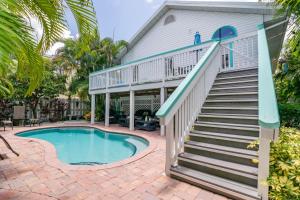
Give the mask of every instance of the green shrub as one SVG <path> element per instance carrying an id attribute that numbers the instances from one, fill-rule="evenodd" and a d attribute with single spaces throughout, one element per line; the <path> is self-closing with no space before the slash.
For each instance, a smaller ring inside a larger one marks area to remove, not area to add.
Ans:
<path id="1" fill-rule="evenodd" d="M 300 200 L 300 131 L 296 129 L 292 128 L 287 128 L 283 127 L 280 132 L 280 136 L 279 140 L 271 144 L 270 157 L 270 175 L 268 181 L 270 188 L 269 194 L 269 198 L 273 200 Z"/>
<path id="2" fill-rule="evenodd" d="M 280 118 L 281 122 L 281 126 L 290 127 L 300 128 L 300 105 L 298 104 L 280 104 L 279 107 Z"/>

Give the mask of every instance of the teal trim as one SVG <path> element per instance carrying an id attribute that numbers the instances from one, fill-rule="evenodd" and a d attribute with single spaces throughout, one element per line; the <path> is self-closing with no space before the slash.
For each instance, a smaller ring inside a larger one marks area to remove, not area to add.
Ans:
<path id="1" fill-rule="evenodd" d="M 156 116 L 161 118 L 166 116 L 178 101 L 182 96 L 191 83 L 196 77 L 200 71 L 207 62 L 211 57 L 213 53 L 217 50 L 219 46 L 219 42 L 217 41 L 218 42 L 214 42 L 197 64 L 194 68 L 179 85 L 172 94 L 156 113 Z"/>
<path id="2" fill-rule="evenodd" d="M 234 26 L 228 25 L 224 26 L 223 26 L 217 29 L 214 33 L 211 39 L 212 40 L 224 40 L 236 37 L 238 36 L 237 30 Z M 221 36 L 221 39 L 218 34 L 219 34 L 219 30 L 226 29 L 226 28 L 230 28 L 233 32 L 233 35 L 228 36 L 224 37 Z M 217 35 L 219 36 L 216 36 Z"/>
<path id="3" fill-rule="evenodd" d="M 267 128 L 271 128 L 275 129 L 280 127 L 280 122 L 277 103 L 276 96 L 273 79 L 272 74 L 272 67 L 270 57 L 267 40 L 266 33 L 264 28 L 259 27 L 258 34 L 258 64 L 259 68 L 258 70 L 259 102 L 259 123 L 261 127 Z"/>
<path id="4" fill-rule="evenodd" d="M 257 27 L 258 30 L 263 29 L 264 29 L 264 24 L 258 24 Z"/>
<path id="5" fill-rule="evenodd" d="M 231 42 L 230 44 L 229 42 L 230 56 L 229 54 L 230 60 L 230 67 L 233 68 L 234 67 L 233 64 L 234 66 L 233 57 L 233 42 Z"/>
<path id="6" fill-rule="evenodd" d="M 216 41 L 214 40 L 210 40 L 206 41 L 201 43 L 202 44 L 190 45 L 179 48 L 167 51 L 157 54 L 146 57 L 139 59 L 126 63 L 125 63 L 121 65 L 113 66 L 115 67 L 105 69 L 97 71 L 90 73 L 90 75 L 96 73 L 104 71 L 111 70 L 113 68 L 113 69 L 117 69 L 122 67 L 126 65 L 132 64 L 145 60 L 149 59 L 163 55 L 167 54 L 172 53 L 186 49 L 194 47 L 199 46 L 210 43 Z"/>

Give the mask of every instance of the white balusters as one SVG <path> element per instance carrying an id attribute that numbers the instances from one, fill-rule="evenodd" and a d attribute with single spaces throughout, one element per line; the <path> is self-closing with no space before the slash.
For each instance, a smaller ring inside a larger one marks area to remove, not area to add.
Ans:
<path id="1" fill-rule="evenodd" d="M 111 87 L 126 86 L 132 84 L 141 84 L 149 82 L 163 82 L 167 80 L 171 80 L 183 78 L 190 72 L 200 59 L 211 44 L 212 43 L 206 43 L 206 44 L 188 47 L 186 48 L 175 50 L 171 52 L 155 56 L 128 64 L 122 66 L 110 68 L 103 71 L 97 72 L 90 75 L 90 90 L 103 89 Z"/>
<path id="2" fill-rule="evenodd" d="M 167 155 L 166 159 L 166 173 L 168 174 L 171 166 L 177 166 L 177 157 L 183 150 L 184 141 L 190 130 L 203 104 L 216 76 L 219 72 L 220 60 L 216 59 L 221 55 L 219 43 L 214 43 L 195 67 L 196 67 L 177 88 L 157 113 L 157 115 L 161 120 L 161 125 L 166 126 Z"/>
<path id="3" fill-rule="evenodd" d="M 239 39 L 234 39 L 227 41 L 222 42 L 221 47 L 222 45 L 222 50 L 221 48 L 222 53 L 220 58 L 222 63 L 221 62 L 220 70 L 223 71 L 245 68 L 253 67 L 257 66 L 258 59 L 257 42 L 257 34 L 255 34 Z"/>

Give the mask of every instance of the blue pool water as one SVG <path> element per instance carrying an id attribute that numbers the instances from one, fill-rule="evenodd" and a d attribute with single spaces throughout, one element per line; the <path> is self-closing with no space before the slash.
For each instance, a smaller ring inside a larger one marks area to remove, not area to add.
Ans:
<path id="1" fill-rule="evenodd" d="M 105 164 L 119 161 L 132 156 L 144 150 L 149 144 L 147 140 L 139 137 L 129 135 L 105 132 L 99 129 L 82 127 L 64 127 L 62 128 L 51 128 L 28 131 L 19 134 L 17 136 L 41 139 L 52 143 L 55 147 L 59 159 L 65 163 L 75 165 L 84 165 Z"/>

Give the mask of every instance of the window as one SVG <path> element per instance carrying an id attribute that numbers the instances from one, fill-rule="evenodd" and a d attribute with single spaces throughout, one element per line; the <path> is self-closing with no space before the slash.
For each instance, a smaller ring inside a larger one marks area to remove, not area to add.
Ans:
<path id="1" fill-rule="evenodd" d="M 170 15 L 166 17 L 164 21 L 164 25 L 171 24 L 169 23 L 175 22 L 175 18 L 174 15 Z"/>
<path id="2" fill-rule="evenodd" d="M 237 36 L 237 32 L 235 27 L 231 26 L 224 26 L 222 27 L 215 31 L 215 32 L 212 37 L 213 40 L 218 40 L 226 38 L 226 39 L 229 38 L 235 37 Z"/>

